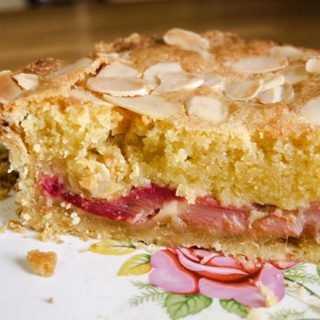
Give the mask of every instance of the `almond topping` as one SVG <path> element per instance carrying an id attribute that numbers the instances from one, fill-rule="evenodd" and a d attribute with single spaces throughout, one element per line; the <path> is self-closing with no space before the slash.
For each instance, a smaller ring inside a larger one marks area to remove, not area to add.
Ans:
<path id="1" fill-rule="evenodd" d="M 252 56 L 250 57 L 243 58 L 231 64 L 232 68 L 238 72 L 251 73 L 262 73 L 275 71 L 284 68 L 288 65 L 288 61 L 285 57 L 277 56 Z"/>
<path id="2" fill-rule="evenodd" d="M 221 77 L 212 75 L 206 75 L 202 78 L 204 79 L 204 84 L 212 89 L 216 91 L 223 91 L 225 88 L 225 83 L 223 79 Z"/>
<path id="3" fill-rule="evenodd" d="M 216 123 L 222 122 L 227 116 L 227 109 L 222 103 L 222 102 L 212 97 L 204 96 L 194 96 L 187 102 L 186 107 L 189 114 L 193 114 L 202 119 Z"/>
<path id="4" fill-rule="evenodd" d="M 285 81 L 285 79 L 283 75 L 268 73 L 269 74 L 265 74 L 262 79 L 263 81 L 263 85 L 260 91 L 262 92 L 279 86 L 283 85 Z"/>
<path id="5" fill-rule="evenodd" d="M 182 112 L 182 106 L 176 103 L 168 101 L 162 97 L 158 96 L 153 96 L 149 95 L 140 97 L 126 98 L 121 98 L 104 95 L 104 97 L 108 102 L 112 103 L 117 106 L 122 107 L 133 112 L 143 115 L 146 115 L 156 119 L 164 119 L 173 116 Z"/>
<path id="6" fill-rule="evenodd" d="M 93 60 L 87 57 L 85 57 L 78 60 L 71 64 L 65 66 L 52 73 L 49 74 L 47 78 L 50 79 L 54 79 L 52 78 L 63 76 L 67 74 L 80 71 L 84 69 L 92 64 Z"/>
<path id="7" fill-rule="evenodd" d="M 283 56 L 288 58 L 301 57 L 305 55 L 306 54 L 302 51 L 292 46 L 288 46 L 277 46 L 270 49 L 270 53 L 274 55 L 278 55 Z"/>
<path id="8" fill-rule="evenodd" d="M 115 96 L 121 97 L 125 96 L 129 96 L 148 95 L 150 88 L 146 82 L 140 79 L 136 78 L 127 78 L 105 77 L 92 77 L 87 80 L 86 84 L 87 88 L 93 91 L 103 93 L 109 94 Z"/>
<path id="9" fill-rule="evenodd" d="M 10 100 L 13 100 L 22 94 L 22 90 L 12 78 L 12 72 L 8 70 L 3 70 L 5 71 L 0 71 L 0 103 L 5 103 Z"/>
<path id="10" fill-rule="evenodd" d="M 320 57 L 316 57 L 318 58 L 311 58 L 307 61 L 306 66 L 306 71 L 310 73 L 320 73 Z"/>
<path id="11" fill-rule="evenodd" d="M 210 44 L 208 40 L 202 37 L 198 34 L 193 32 L 177 28 L 173 28 L 166 32 L 163 38 L 166 44 L 170 45 L 174 45 L 186 50 L 194 51 L 206 56 L 208 55 L 208 51 Z"/>
<path id="12" fill-rule="evenodd" d="M 39 82 L 39 76 L 35 74 L 25 73 L 18 73 L 13 76 L 14 79 L 18 82 L 19 86 L 25 90 L 30 90 L 38 86 Z"/>
<path id="13" fill-rule="evenodd" d="M 281 101 L 288 101 L 293 99 L 295 94 L 293 86 L 291 84 L 285 83 L 282 87 L 282 96 Z"/>
<path id="14" fill-rule="evenodd" d="M 97 77 L 109 77 L 124 78 L 137 77 L 139 73 L 139 72 L 131 67 L 121 63 L 117 61 L 116 61 L 102 68 L 100 72 L 97 75 Z"/>
<path id="15" fill-rule="evenodd" d="M 274 87 L 270 89 L 266 90 L 258 95 L 258 99 L 261 103 L 266 104 L 270 104 L 280 102 L 282 98 L 282 87 L 280 86 L 276 87 Z"/>
<path id="16" fill-rule="evenodd" d="M 200 86 L 204 83 L 204 80 L 192 74 L 183 72 L 170 72 L 166 73 L 162 73 L 158 74 L 158 79 L 159 77 L 161 84 L 153 91 L 157 94 L 167 92 L 175 91 L 183 89 L 187 89 L 191 90 L 196 88 Z"/>
<path id="17" fill-rule="evenodd" d="M 143 78 L 149 81 L 156 83 L 157 81 L 157 77 L 159 73 L 176 72 L 182 72 L 183 70 L 180 65 L 179 63 L 173 62 L 161 62 L 163 63 L 158 63 L 151 66 L 146 69 L 143 74 Z"/>
<path id="18" fill-rule="evenodd" d="M 234 100 L 245 101 L 256 97 L 261 89 L 263 85 L 263 80 L 261 79 L 247 80 L 240 79 L 238 80 L 231 80 L 226 84 L 225 93 L 227 97 Z"/>
<path id="19" fill-rule="evenodd" d="M 307 102 L 301 109 L 301 115 L 312 124 L 316 125 L 320 125 L 320 96 L 319 96 Z"/>
<path id="20" fill-rule="evenodd" d="M 285 77 L 285 81 L 290 84 L 293 85 L 300 82 L 305 80 L 308 79 L 308 75 L 309 76 L 306 70 L 304 65 L 297 65 L 295 66 L 289 67 L 286 71 L 284 75 Z"/>
<path id="21" fill-rule="evenodd" d="M 82 100 L 89 101 L 96 104 L 102 105 L 108 107 L 112 107 L 113 105 L 97 97 L 90 92 L 80 88 L 76 88 L 78 89 L 72 89 L 70 93 L 70 96 L 77 99 Z"/>
<path id="22" fill-rule="evenodd" d="M 107 52 L 109 53 L 103 52 L 96 52 L 96 55 L 97 57 L 106 58 L 116 59 L 120 57 L 119 53 L 115 52 Z"/>

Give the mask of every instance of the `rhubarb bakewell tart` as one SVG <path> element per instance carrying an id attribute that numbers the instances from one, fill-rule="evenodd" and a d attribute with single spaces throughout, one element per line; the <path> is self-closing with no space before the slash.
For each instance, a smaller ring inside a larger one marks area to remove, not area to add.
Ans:
<path id="1" fill-rule="evenodd" d="M 320 52 L 286 45 L 279 45 L 270 41 L 244 40 L 233 34 L 216 31 L 210 31 L 200 34 L 180 29 L 171 29 L 161 37 L 147 37 L 136 34 L 108 43 L 97 43 L 94 53 L 71 64 L 53 59 L 40 59 L 16 72 L 4 71 L 0 72 L 1 140 L 10 150 L 11 168 L 19 172 L 17 191 L 18 212 L 23 224 L 39 231 L 55 234 L 70 233 L 84 237 L 110 238 L 173 246 L 179 245 L 212 248 L 227 254 L 269 259 L 287 259 L 317 262 L 320 258 Z"/>

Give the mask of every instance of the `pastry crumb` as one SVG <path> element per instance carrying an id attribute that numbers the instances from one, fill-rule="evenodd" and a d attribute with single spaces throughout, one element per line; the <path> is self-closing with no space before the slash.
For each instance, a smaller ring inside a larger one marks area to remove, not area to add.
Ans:
<path id="1" fill-rule="evenodd" d="M 6 232 L 8 228 L 8 224 L 6 221 L 0 228 L 0 235 L 4 234 Z"/>
<path id="2" fill-rule="evenodd" d="M 57 234 L 52 228 L 49 224 L 50 223 L 45 223 L 44 229 L 36 235 L 37 240 L 39 240 L 45 242 L 49 241 L 50 240 L 54 240 L 55 236 L 57 236 Z"/>
<path id="3" fill-rule="evenodd" d="M 21 223 L 20 221 L 14 220 L 9 220 L 7 226 L 8 229 L 12 231 L 17 233 L 21 233 L 24 229 L 24 228 Z"/>
<path id="4" fill-rule="evenodd" d="M 35 236 L 36 239 L 43 242 L 53 241 L 58 244 L 61 244 L 65 242 L 59 237 L 57 233 L 48 231 L 49 230 L 44 230 L 44 231 L 37 233 Z"/>
<path id="5" fill-rule="evenodd" d="M 81 220 L 77 213 L 78 212 L 73 212 L 71 213 L 72 225 L 76 225 L 80 223 Z"/>
<path id="6" fill-rule="evenodd" d="M 50 297 L 46 299 L 46 302 L 49 304 L 53 304 L 54 300 L 53 301 L 53 297 Z"/>
<path id="7" fill-rule="evenodd" d="M 57 244 L 63 244 L 64 242 L 57 234 L 55 235 L 54 235 L 52 240 Z"/>
<path id="8" fill-rule="evenodd" d="M 41 276 L 45 277 L 49 277 L 53 275 L 54 275 L 56 266 L 57 264 L 57 257 L 56 253 L 51 251 L 47 252 L 42 252 L 38 250 L 33 250 L 28 252 L 27 256 L 27 260 L 33 272 Z"/>

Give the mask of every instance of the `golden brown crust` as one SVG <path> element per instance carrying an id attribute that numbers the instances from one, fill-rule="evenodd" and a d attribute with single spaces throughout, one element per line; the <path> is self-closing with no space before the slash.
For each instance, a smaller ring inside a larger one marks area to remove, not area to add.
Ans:
<path id="1" fill-rule="evenodd" d="M 219 31 L 209 31 L 202 34 L 211 42 L 210 57 L 204 57 L 197 53 L 179 48 L 175 46 L 169 46 L 161 41 L 154 38 L 133 34 L 126 38 L 121 38 L 112 43 L 97 43 L 96 48 L 96 54 L 94 63 L 83 70 L 52 79 L 45 76 L 58 69 L 64 64 L 60 60 L 50 59 L 41 59 L 25 67 L 22 71 L 39 74 L 42 84 L 34 91 L 26 92 L 24 97 L 4 107 L 10 111 L 22 108 L 26 100 L 31 101 L 38 100 L 42 98 L 62 95 L 66 96 L 70 92 L 70 88 L 77 83 L 83 84 L 86 77 L 96 72 L 102 66 L 115 60 L 112 56 L 102 56 L 98 54 L 117 52 L 135 68 L 141 72 L 151 65 L 160 62 L 179 62 L 185 71 L 195 73 L 213 73 L 218 76 L 233 78 L 251 78 L 257 76 L 235 71 L 225 66 L 225 61 L 234 61 L 247 56 L 263 56 L 272 48 L 276 47 L 276 44 L 270 41 L 250 40 L 246 41 L 233 34 Z M 312 129 L 310 125 L 301 119 L 300 110 L 306 101 L 318 96 L 320 88 L 320 75 L 314 75 L 310 79 L 294 84 L 295 96 L 291 101 L 283 103 L 275 103 L 264 105 L 253 102 L 246 103 L 227 100 L 225 102 L 230 105 L 231 110 L 228 122 L 240 121 L 253 129 L 256 128 L 260 131 L 268 131 L 276 137 L 279 135 L 288 136 L 292 134 L 298 135 Z M 216 93 L 203 86 L 193 91 L 185 90 L 163 94 L 169 100 L 182 102 L 187 100 L 190 95 L 198 94 L 218 96 Z M 306 57 L 287 58 L 295 64 L 305 63 Z M 182 120 L 187 125 L 192 127 L 193 117 L 187 117 Z M 319 51 L 303 49 L 309 55 L 320 55 Z M 210 130 L 211 124 L 202 120 L 204 129 Z"/>
<path id="2" fill-rule="evenodd" d="M 53 72 L 62 67 L 63 64 L 62 60 L 60 60 L 53 58 L 41 58 L 23 67 L 20 71 L 25 73 L 29 73 L 36 74 L 42 77 L 47 75 L 52 72 Z"/>

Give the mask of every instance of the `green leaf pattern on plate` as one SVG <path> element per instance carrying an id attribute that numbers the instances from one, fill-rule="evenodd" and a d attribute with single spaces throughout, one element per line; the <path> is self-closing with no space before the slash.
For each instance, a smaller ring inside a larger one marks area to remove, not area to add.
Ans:
<path id="1" fill-rule="evenodd" d="M 222 308 L 230 313 L 233 313 L 237 315 L 241 318 L 244 318 L 249 314 L 250 308 L 232 299 L 228 300 L 220 300 L 220 304 Z"/>
<path id="2" fill-rule="evenodd" d="M 134 256 L 133 256 L 123 264 L 117 274 L 118 276 L 122 276 L 139 275 L 147 273 L 151 270 L 151 267 L 150 263 L 151 255 L 147 254 L 139 254 Z"/>
<path id="3" fill-rule="evenodd" d="M 200 294 L 188 295 L 182 295 L 169 293 L 164 301 L 164 305 L 171 320 L 175 320 L 183 318 L 187 316 L 196 314 L 203 310 L 211 305 L 212 299 L 204 296 Z"/>
<path id="4" fill-rule="evenodd" d="M 134 244 L 127 242 L 115 240 L 105 240 L 91 245 L 89 249 L 89 251 L 96 253 L 107 255 L 117 255 L 115 256 L 121 255 L 125 255 L 130 253 L 136 250 L 136 246 Z"/>

